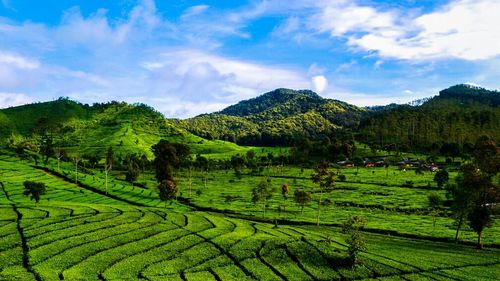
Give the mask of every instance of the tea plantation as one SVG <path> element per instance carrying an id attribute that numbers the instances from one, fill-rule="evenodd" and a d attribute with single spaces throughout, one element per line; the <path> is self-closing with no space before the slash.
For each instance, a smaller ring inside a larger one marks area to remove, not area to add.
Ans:
<path id="1" fill-rule="evenodd" d="M 218 171 L 211 173 L 206 187 L 202 171 L 194 174 L 191 198 L 188 194 L 186 178 L 180 175 L 182 196 L 179 201 L 166 204 L 159 200 L 150 175 L 140 176 L 146 187 L 134 186 L 119 179 L 119 175 L 113 175 L 106 189 L 103 175 L 98 170 L 80 173 L 75 184 L 75 172 L 70 163 L 63 163 L 59 169 L 54 161 L 46 167 L 36 167 L 31 163 L 9 156 L 1 156 L 0 164 L 0 280 L 495 280 L 500 274 L 500 237 L 498 225 L 484 232 L 486 249 L 477 250 L 471 245 L 455 244 L 446 240 L 453 236 L 452 218 L 439 215 L 434 228 L 426 203 L 428 175 L 418 176 L 407 174 L 419 188 L 402 187 L 405 177 L 392 175 L 391 180 L 369 179 L 374 173 L 363 171 L 354 176 L 353 170 L 346 171 L 347 181 L 338 183 L 336 190 L 329 194 L 335 203 L 324 208 L 321 227 L 314 224 L 314 203 L 306 207 L 302 214 L 292 201 L 284 203 L 288 206 L 287 223 L 277 208 L 285 201 L 277 194 L 272 198 L 268 216 L 264 219 L 260 208 L 251 202 L 251 189 L 262 176 L 246 174 L 237 178 L 232 172 Z M 369 221 L 365 234 L 368 250 L 361 254 L 362 264 L 353 268 L 346 263 L 347 245 L 338 225 L 352 214 L 364 215 Z M 293 188 L 311 185 L 308 172 L 289 170 L 271 174 L 275 186 L 287 180 Z M 37 205 L 23 194 L 25 179 L 45 183 L 48 189 Z M 474 241 L 474 234 L 466 230 L 461 238 L 465 241 Z M 285 178 L 291 174 L 303 175 L 295 179 Z M 278 226 L 271 222 L 279 218 Z"/>

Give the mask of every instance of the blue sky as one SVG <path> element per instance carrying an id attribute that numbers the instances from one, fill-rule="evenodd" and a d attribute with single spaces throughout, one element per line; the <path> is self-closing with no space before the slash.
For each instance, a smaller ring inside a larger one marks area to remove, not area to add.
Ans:
<path id="1" fill-rule="evenodd" d="M 405 102 L 434 95 L 440 90 L 455 84 L 470 83 L 493 89 L 500 88 L 500 0 L 404 0 L 400 1 L 378 0 L 315 0 L 186 1 L 120 0 L 114 1 L 0 0 L 0 108 L 31 102 L 52 100 L 63 95 L 85 103 L 119 100 L 149 104 L 170 117 L 184 118 L 221 109 L 240 100 L 250 98 L 279 87 L 314 90 L 324 97 L 339 99 L 361 106 Z"/>

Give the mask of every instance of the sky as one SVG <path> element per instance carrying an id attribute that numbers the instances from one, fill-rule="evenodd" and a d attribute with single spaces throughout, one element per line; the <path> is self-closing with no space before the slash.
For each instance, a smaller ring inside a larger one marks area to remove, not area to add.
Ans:
<path id="1" fill-rule="evenodd" d="M 498 90 L 500 77 L 500 0 L 295 0 L 234 0 L 230 1 L 146 0 L 85 1 L 59 0 L 32 1 L 28 0 L 0 0 L 0 108 L 66 97 L 88 104 L 117 100 L 131 103 L 140 102 L 154 107 L 168 117 L 185 118 L 222 109 L 241 100 L 254 97 L 277 88 L 310 89 L 327 98 L 342 100 L 360 106 L 402 103 L 435 95 L 441 90 L 456 84 L 467 83 Z"/>

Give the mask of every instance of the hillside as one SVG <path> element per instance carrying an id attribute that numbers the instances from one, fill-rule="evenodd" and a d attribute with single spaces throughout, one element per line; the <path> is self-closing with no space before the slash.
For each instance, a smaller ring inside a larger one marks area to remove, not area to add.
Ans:
<path id="1" fill-rule="evenodd" d="M 444 144 L 450 144 L 466 153 L 480 135 L 488 135 L 496 140 L 500 140 L 500 93 L 468 85 L 457 85 L 441 91 L 438 95 L 429 99 L 417 106 L 402 105 L 367 111 L 362 120 L 359 128 L 360 140 L 370 143 L 377 147 L 390 147 L 403 150 L 414 149 L 438 152 Z"/>
<path id="2" fill-rule="evenodd" d="M 486 134 L 496 140 L 500 140 L 500 93 L 468 85 L 457 85 L 442 91 L 435 97 L 422 100 L 411 105 L 391 105 L 379 107 L 359 108 L 340 101 L 323 98 L 309 90 L 296 91 L 285 89 L 278 89 L 249 100 L 242 101 L 219 112 L 202 115 L 184 120 L 166 119 L 151 107 L 143 104 L 130 105 L 122 102 L 88 105 L 62 98 L 55 101 L 25 105 L 0 110 L 0 139 L 12 145 L 31 141 L 39 145 L 41 135 L 49 133 L 53 136 L 58 147 L 70 152 L 77 150 L 86 154 L 101 154 L 111 145 L 121 154 L 133 152 L 151 156 L 150 146 L 162 138 L 190 145 L 194 153 L 215 154 L 226 157 L 226 153 L 244 153 L 250 148 L 237 145 L 278 146 L 291 146 L 302 142 L 305 138 L 320 140 L 346 130 L 354 132 L 358 140 L 374 147 L 390 150 L 415 151 L 450 154 L 452 149 L 456 154 L 468 151 L 478 136 Z M 441 151 L 443 146 L 450 151 Z"/>
<path id="3" fill-rule="evenodd" d="M 172 142 L 180 142 L 189 145 L 194 153 L 209 155 L 216 158 L 223 157 L 236 153 L 244 153 L 251 148 L 239 146 L 233 143 L 215 140 L 210 141 L 194 135 L 177 126 L 172 120 L 165 119 L 163 115 L 146 105 L 142 104 L 129 105 L 123 102 L 114 102 L 103 104 L 95 104 L 91 106 L 66 99 L 60 99 L 50 102 L 38 103 L 15 107 L 0 110 L 0 141 L 5 142 L 12 147 L 23 146 L 39 150 L 44 134 L 53 138 L 56 149 L 66 151 L 70 156 L 77 152 L 82 155 L 103 155 L 107 148 L 112 146 L 114 151 L 120 155 L 124 156 L 128 153 L 134 153 L 145 154 L 148 158 L 152 157 L 151 146 L 161 139 L 166 139 Z"/>
<path id="4" fill-rule="evenodd" d="M 354 106 L 343 102 L 324 98 L 309 90 L 298 91 L 286 89 L 277 89 L 252 99 L 242 101 L 219 112 L 211 114 L 206 114 L 178 122 L 180 126 L 197 135 L 210 139 L 226 139 L 241 144 L 264 145 L 289 145 L 306 138 L 318 139 L 332 134 L 337 130 L 343 128 L 355 128 L 358 124 L 363 109 Z"/>

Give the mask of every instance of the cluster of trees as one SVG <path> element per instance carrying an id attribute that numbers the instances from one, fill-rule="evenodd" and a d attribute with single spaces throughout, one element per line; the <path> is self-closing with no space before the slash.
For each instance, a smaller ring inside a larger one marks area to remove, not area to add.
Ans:
<path id="1" fill-rule="evenodd" d="M 349 131 L 344 133 L 338 133 L 331 137 L 325 137 L 317 141 L 312 140 L 307 138 L 293 146 L 291 149 L 289 157 L 290 159 L 289 163 L 305 163 L 310 162 L 312 158 L 320 159 L 324 159 L 328 161 L 335 162 L 353 157 L 356 147 L 353 135 Z"/>
<path id="2" fill-rule="evenodd" d="M 500 109 L 499 105 L 500 93 L 495 91 L 490 91 L 465 85 L 458 85 L 442 91 L 435 97 L 418 106 L 405 105 L 370 111 L 365 114 L 359 126 L 359 140 L 370 144 L 375 149 L 383 149 L 391 151 L 420 151 L 432 154 L 438 153 L 452 157 L 471 154 L 471 149 L 479 136 L 485 134 L 495 139 L 500 139 Z"/>

